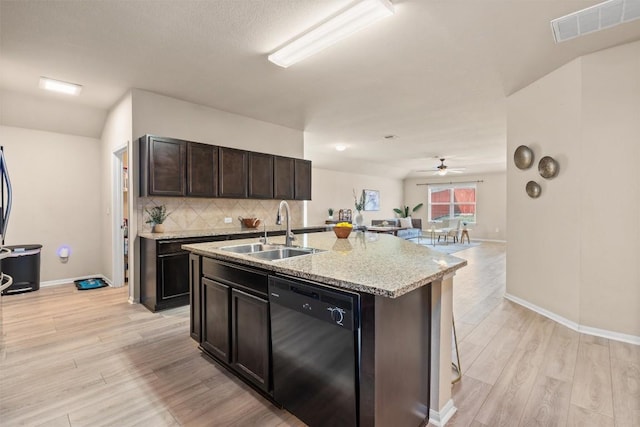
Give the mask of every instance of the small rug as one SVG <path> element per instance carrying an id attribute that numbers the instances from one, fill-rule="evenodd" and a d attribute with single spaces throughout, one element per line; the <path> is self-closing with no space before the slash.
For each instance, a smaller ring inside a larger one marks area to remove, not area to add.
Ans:
<path id="1" fill-rule="evenodd" d="M 75 284 L 78 290 L 84 290 L 100 288 L 108 286 L 106 282 L 100 278 L 88 278 L 90 279 L 78 280 L 74 281 Z"/>
<path id="2" fill-rule="evenodd" d="M 421 245 L 434 250 L 448 254 L 452 254 L 467 249 L 478 246 L 482 243 L 479 242 L 463 243 L 450 243 L 436 242 L 435 247 L 430 243 L 430 239 L 426 239 L 422 238 L 420 243 Z M 415 244 L 418 241 L 414 239 L 412 240 Z"/>

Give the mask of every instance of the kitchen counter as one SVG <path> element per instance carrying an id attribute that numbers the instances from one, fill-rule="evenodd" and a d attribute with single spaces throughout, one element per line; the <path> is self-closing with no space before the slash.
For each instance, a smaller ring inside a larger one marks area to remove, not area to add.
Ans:
<path id="1" fill-rule="evenodd" d="M 274 261 L 261 260 L 246 254 L 239 254 L 222 250 L 219 247 L 255 243 L 256 239 L 191 244 L 183 245 L 184 249 L 203 256 L 240 263 L 287 275 L 319 282 L 342 288 L 390 298 L 396 298 L 418 288 L 452 274 L 458 269 L 467 265 L 466 261 L 390 235 L 374 233 L 352 232 L 348 239 L 337 239 L 333 232 L 300 235 L 293 245 L 326 250 L 322 252 Z M 284 235 L 268 239 L 270 243 L 284 244 Z"/>
<path id="2" fill-rule="evenodd" d="M 261 233 L 265 231 L 263 227 L 254 228 L 238 227 L 237 226 L 228 228 L 193 230 L 169 231 L 161 233 L 143 232 L 138 234 L 139 237 L 154 240 L 176 239 L 198 237 L 234 235 L 256 233 Z M 292 231 L 297 234 L 306 230 L 316 230 L 320 228 L 326 228 L 326 225 L 317 225 L 315 226 L 306 226 L 292 227 Z M 266 232 L 280 232 L 284 233 L 285 229 L 284 225 L 275 225 L 266 227 Z"/>

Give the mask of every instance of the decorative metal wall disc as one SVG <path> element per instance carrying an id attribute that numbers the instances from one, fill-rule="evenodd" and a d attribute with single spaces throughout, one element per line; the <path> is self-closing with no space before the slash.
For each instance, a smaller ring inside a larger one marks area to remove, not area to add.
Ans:
<path id="1" fill-rule="evenodd" d="M 528 169 L 532 166 L 534 159 L 534 154 L 532 150 L 528 147 L 524 145 L 521 145 L 515 150 L 514 155 L 514 160 L 516 167 L 522 170 Z"/>
<path id="2" fill-rule="evenodd" d="M 556 160 L 548 156 L 546 156 L 539 160 L 538 169 L 539 173 L 543 178 L 548 179 L 554 178 L 558 174 L 559 170 L 559 166 Z"/>
<path id="3" fill-rule="evenodd" d="M 526 185 L 526 191 L 530 198 L 537 198 L 540 196 L 541 192 L 541 188 L 539 184 L 537 182 L 533 181 L 529 181 Z"/>

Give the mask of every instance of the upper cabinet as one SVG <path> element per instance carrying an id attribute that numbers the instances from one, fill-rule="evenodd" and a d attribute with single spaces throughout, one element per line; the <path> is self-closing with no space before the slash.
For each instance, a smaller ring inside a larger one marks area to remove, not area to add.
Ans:
<path id="1" fill-rule="evenodd" d="M 294 200 L 311 200 L 311 178 L 312 172 L 311 161 L 299 159 L 295 159 L 294 186 L 295 184 L 294 193 Z"/>
<path id="2" fill-rule="evenodd" d="M 186 196 L 186 153 L 187 141 L 151 136 L 147 136 L 140 139 L 140 196 Z"/>
<path id="3" fill-rule="evenodd" d="M 248 152 L 249 157 L 248 196 L 250 198 L 274 199 L 274 183 L 273 179 L 274 175 L 274 155 L 252 152 Z"/>
<path id="4" fill-rule="evenodd" d="M 274 198 L 281 200 L 290 200 L 294 199 L 294 159 L 292 158 L 278 156 L 274 156 Z"/>
<path id="5" fill-rule="evenodd" d="M 247 175 L 248 159 L 248 151 L 224 147 L 219 147 L 219 196 L 230 198 L 247 198 L 247 185 L 248 179 Z"/>
<path id="6" fill-rule="evenodd" d="M 211 145 L 189 142 L 187 148 L 187 196 L 194 197 L 218 197 L 218 147 Z"/>
<path id="7" fill-rule="evenodd" d="M 311 161 L 218 146 L 149 135 L 139 138 L 140 156 L 140 196 L 209 197 L 302 200 L 311 200 Z"/>

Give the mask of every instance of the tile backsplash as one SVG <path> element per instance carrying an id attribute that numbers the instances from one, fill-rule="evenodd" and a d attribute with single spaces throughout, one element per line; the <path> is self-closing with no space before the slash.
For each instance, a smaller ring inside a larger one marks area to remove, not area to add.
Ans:
<path id="1" fill-rule="evenodd" d="M 147 197 L 138 198 L 137 220 L 139 232 L 150 232 L 152 227 L 144 222 L 149 218 L 145 210 L 158 205 L 165 205 L 169 216 L 164 222 L 166 231 L 183 231 L 213 229 L 237 228 L 241 225 L 238 217 L 255 217 L 261 219 L 267 225 L 274 225 L 280 200 L 232 199 L 222 199 Z M 303 201 L 288 201 L 291 213 L 291 226 L 303 226 Z M 225 216 L 233 219 L 231 224 L 224 223 Z"/>

